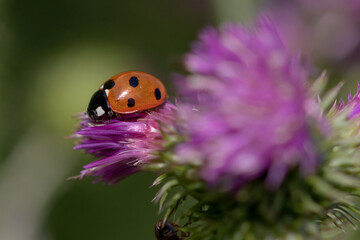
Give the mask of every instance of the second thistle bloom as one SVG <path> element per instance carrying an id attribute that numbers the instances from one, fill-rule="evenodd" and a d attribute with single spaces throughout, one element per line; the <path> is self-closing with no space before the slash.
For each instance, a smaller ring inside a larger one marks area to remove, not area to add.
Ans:
<path id="1" fill-rule="evenodd" d="M 300 61 L 298 57 L 291 56 L 281 41 L 273 24 L 268 19 L 261 19 L 253 30 L 236 25 L 225 25 L 218 31 L 212 28 L 207 29 L 200 35 L 200 39 L 193 46 L 193 50 L 186 56 L 186 67 L 191 74 L 181 81 L 184 96 L 197 103 L 183 105 L 181 113 L 184 119 L 184 131 L 189 140 L 177 147 L 178 161 L 193 164 L 199 167 L 200 175 L 209 185 L 226 190 L 231 190 L 239 188 L 249 181 L 265 177 L 268 188 L 276 188 L 280 185 L 289 169 L 299 167 L 301 174 L 310 174 L 314 172 L 318 163 L 317 153 L 310 132 L 310 122 L 321 122 L 310 120 L 319 118 L 318 107 L 308 88 L 309 71 Z"/>

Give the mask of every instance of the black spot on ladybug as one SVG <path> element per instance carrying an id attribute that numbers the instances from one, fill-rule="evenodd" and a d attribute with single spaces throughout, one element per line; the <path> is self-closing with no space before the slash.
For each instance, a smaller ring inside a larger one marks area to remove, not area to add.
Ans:
<path id="1" fill-rule="evenodd" d="M 137 77 L 134 76 L 130 78 L 129 82 L 130 86 L 135 88 L 136 87 L 138 86 L 139 81 Z"/>
<path id="2" fill-rule="evenodd" d="M 115 82 L 112 80 L 107 80 L 109 81 L 105 82 L 104 87 L 103 86 L 104 90 L 107 89 L 111 89 L 115 86 Z"/>
<path id="3" fill-rule="evenodd" d="M 161 98 L 161 93 L 159 89 L 160 88 L 156 88 L 154 93 L 157 100 L 160 100 Z"/>
<path id="4" fill-rule="evenodd" d="M 135 105 L 135 100 L 133 98 L 129 98 L 128 101 L 128 105 L 127 103 L 128 107 L 134 107 Z"/>

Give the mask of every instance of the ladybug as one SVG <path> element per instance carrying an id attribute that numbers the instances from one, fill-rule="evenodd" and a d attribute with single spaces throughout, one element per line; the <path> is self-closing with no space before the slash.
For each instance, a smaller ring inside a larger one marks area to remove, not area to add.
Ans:
<path id="1" fill-rule="evenodd" d="M 147 73 L 136 71 L 129 71 L 127 72 L 119 73 L 103 83 L 98 90 L 92 96 L 87 109 L 87 113 L 90 118 L 95 121 L 103 121 L 109 119 L 114 115 L 120 116 L 123 114 L 129 114 L 154 108 L 164 103 L 167 97 L 166 89 L 159 79 Z"/>

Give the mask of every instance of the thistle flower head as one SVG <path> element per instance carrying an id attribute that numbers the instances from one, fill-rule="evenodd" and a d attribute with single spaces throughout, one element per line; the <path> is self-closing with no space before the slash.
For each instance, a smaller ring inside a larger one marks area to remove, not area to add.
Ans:
<path id="1" fill-rule="evenodd" d="M 187 222 L 186 231 L 191 232 L 192 239 L 318 239 L 324 228 L 349 224 L 356 227 L 359 209 L 352 201 L 346 198 L 348 194 L 356 191 L 359 186 L 358 148 L 360 140 L 353 132 L 359 128 L 341 114 L 330 114 L 342 111 L 343 105 L 325 115 L 328 106 L 336 97 L 339 86 L 320 97 L 328 78 L 323 74 L 310 85 L 310 69 L 302 63 L 297 56 L 292 56 L 281 40 L 272 21 L 262 18 L 252 30 L 233 24 L 222 26 L 219 31 L 209 28 L 202 33 L 185 60 L 186 66 L 190 74 L 178 80 L 185 101 L 178 106 L 178 134 L 185 136 L 184 141 L 177 142 L 174 147 L 166 150 L 163 156 L 169 156 L 161 170 L 165 173 L 156 180 L 155 184 L 164 183 L 155 198 L 161 207 L 166 206 L 165 220 L 175 211 L 180 217 L 174 223 Z M 195 199 L 195 205 L 181 204 L 190 198 Z M 350 101 L 355 105 L 357 96 Z"/>
<path id="2" fill-rule="evenodd" d="M 232 24 L 225 25 L 218 31 L 212 28 L 208 28 L 200 35 L 200 39 L 195 43 L 191 52 L 186 57 L 186 65 L 191 74 L 182 81 L 183 95 L 195 102 L 196 111 L 188 107 L 184 107 L 182 113 L 189 141 L 179 146 L 177 153 L 179 161 L 183 163 L 191 163 L 199 166 L 201 177 L 212 186 L 219 187 L 226 190 L 237 188 L 252 180 L 265 176 L 267 187 L 276 188 L 280 185 L 289 169 L 299 166 L 301 173 L 306 174 L 313 173 L 317 165 L 317 153 L 311 138 L 309 120 L 316 117 L 314 113 L 318 107 L 308 90 L 308 83 L 309 71 L 300 61 L 298 57 L 291 56 L 281 41 L 273 24 L 267 19 L 263 18 L 257 24 L 255 30 L 250 30 L 238 25 Z"/>
<path id="3" fill-rule="evenodd" d="M 99 159 L 84 166 L 84 169 L 78 177 L 89 176 L 97 176 L 97 180 L 101 180 L 108 183 L 116 183 L 125 177 L 141 170 L 143 165 L 148 163 L 152 160 L 157 158 L 156 152 L 162 149 L 163 138 L 160 129 L 160 124 L 170 124 L 174 119 L 174 114 L 175 106 L 168 102 L 150 111 L 142 112 L 134 114 L 123 115 L 119 117 L 111 119 L 109 122 L 97 123 L 92 120 L 85 114 L 80 115 L 81 122 L 80 128 L 74 136 L 80 140 L 78 145 L 73 149 L 85 149 L 88 153 L 93 155 Z"/>
<path id="4" fill-rule="evenodd" d="M 357 117 L 360 112 L 360 90 L 346 102 L 341 101 L 332 107 L 327 115 L 323 114 L 336 97 L 339 86 L 320 97 L 326 82 L 326 74 L 321 75 L 313 84 L 309 84 L 309 68 L 302 63 L 299 57 L 291 55 L 281 40 L 272 21 L 262 17 L 252 30 L 233 24 L 224 25 L 219 31 L 212 28 L 205 29 L 185 59 L 186 67 L 190 74 L 178 80 L 184 98 L 177 107 L 168 102 L 154 109 L 113 119 L 109 122 L 96 123 L 83 114 L 80 129 L 75 136 L 81 140 L 75 149 L 83 149 L 100 159 L 85 166 L 79 177 L 90 175 L 109 183 L 114 183 L 135 172 L 145 169 L 161 174 L 152 185 L 162 185 L 154 200 L 166 210 L 162 225 L 166 226 L 168 218 L 173 217 L 174 234 L 181 233 L 195 239 L 318 239 L 324 227 L 343 226 L 350 223 L 355 229 L 359 221 L 360 208 L 347 195 L 353 194 L 358 196 L 360 169 L 360 142 Z"/>

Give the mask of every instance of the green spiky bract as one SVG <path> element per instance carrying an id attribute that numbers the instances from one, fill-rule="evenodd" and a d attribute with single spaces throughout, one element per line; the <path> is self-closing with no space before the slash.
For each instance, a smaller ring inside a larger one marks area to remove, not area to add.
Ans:
<path id="1" fill-rule="evenodd" d="M 272 190 L 267 189 L 265 185 L 265 176 L 246 184 L 237 192 L 221 191 L 217 189 L 212 189 L 198 177 L 198 171 L 200 166 L 188 164 L 179 164 L 173 152 L 175 146 L 187 138 L 182 136 L 173 128 L 165 126 L 164 136 L 165 142 L 164 147 L 166 151 L 159 153 L 159 160 L 148 166 L 148 170 L 162 173 L 155 181 L 153 185 L 162 185 L 154 200 L 159 205 L 164 214 L 164 221 L 170 221 L 182 227 L 178 228 L 179 232 L 185 232 L 191 234 L 187 239 L 211 240 L 219 239 L 223 240 L 288 239 L 318 239 L 327 238 L 334 229 L 346 231 L 350 227 L 357 229 L 360 221 L 358 217 L 360 210 L 356 203 L 360 187 L 360 136 L 359 132 L 360 120 L 348 118 L 350 110 L 345 107 L 342 111 L 338 111 L 335 105 L 328 111 L 329 105 L 334 101 L 341 86 L 339 85 L 325 94 L 319 103 L 323 112 L 327 112 L 327 121 L 331 130 L 324 138 L 315 127 L 312 131 L 313 139 L 316 144 L 319 155 L 319 164 L 316 173 L 305 176 L 300 174 L 297 168 L 292 169 L 287 175 L 283 183 L 278 189 Z M 326 75 L 322 74 L 313 84 L 311 89 L 316 97 L 320 94 L 326 83 Z M 310 127 L 316 125 L 309 123 Z M 335 231 L 336 236 L 340 231 Z"/>

